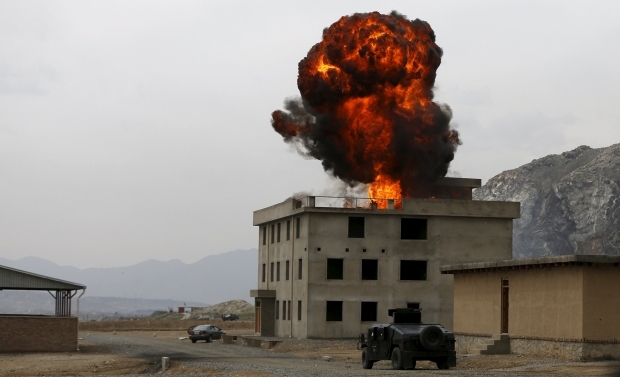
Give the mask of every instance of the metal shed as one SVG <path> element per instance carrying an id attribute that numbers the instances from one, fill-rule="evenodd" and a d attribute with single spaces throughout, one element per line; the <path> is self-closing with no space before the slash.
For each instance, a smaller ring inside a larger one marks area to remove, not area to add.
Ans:
<path id="1" fill-rule="evenodd" d="M 78 290 L 83 290 L 77 301 L 77 312 L 79 317 L 79 299 L 84 293 L 86 289 L 85 285 L 45 276 L 0 265 L 0 291 L 7 290 L 46 291 L 55 299 L 55 316 L 31 315 L 0 315 L 0 352 L 48 351 L 69 351 L 77 349 L 78 325 L 78 317 L 71 317 L 71 300 L 76 294 Z M 37 337 L 32 337 L 32 329 L 36 329 Z"/>

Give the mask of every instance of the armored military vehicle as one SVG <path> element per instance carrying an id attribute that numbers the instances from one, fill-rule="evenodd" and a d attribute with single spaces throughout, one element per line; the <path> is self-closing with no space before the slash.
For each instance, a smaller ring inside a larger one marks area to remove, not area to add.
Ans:
<path id="1" fill-rule="evenodd" d="M 362 350 L 362 365 L 364 369 L 371 369 L 375 361 L 383 360 L 391 360 L 393 369 L 414 369 L 417 360 L 429 360 L 436 363 L 439 369 L 448 369 L 456 366 L 455 337 L 453 333 L 436 324 L 425 324 L 421 322 L 421 309 L 389 309 L 388 314 L 393 317 L 393 322 L 389 324 L 374 324 L 369 327 L 367 334 L 360 334 L 358 345 Z"/>

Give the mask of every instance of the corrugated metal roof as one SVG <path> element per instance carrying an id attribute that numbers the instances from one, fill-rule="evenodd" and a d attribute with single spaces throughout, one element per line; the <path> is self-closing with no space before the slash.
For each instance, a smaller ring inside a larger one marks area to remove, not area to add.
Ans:
<path id="1" fill-rule="evenodd" d="M 0 265 L 0 289 L 13 290 L 81 290 L 86 289 L 86 286 L 80 284 L 44 276 Z"/>

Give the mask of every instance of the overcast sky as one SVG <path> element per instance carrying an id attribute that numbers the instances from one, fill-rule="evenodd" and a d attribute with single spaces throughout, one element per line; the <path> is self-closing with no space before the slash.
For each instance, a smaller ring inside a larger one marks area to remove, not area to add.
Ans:
<path id="1" fill-rule="evenodd" d="M 165 2 L 93 1 L 57 2 L 0 1 L 0 256 L 12 259 L 35 255 L 62 264 L 84 267 L 128 265 L 152 258 L 163 260 L 178 258 L 189 264 L 207 255 L 257 246 L 258 230 L 252 226 L 252 211 L 280 202 L 299 190 L 319 193 L 332 184 L 318 161 L 303 160 L 270 127 L 270 113 L 282 107 L 284 98 L 297 95 L 297 64 L 321 38 L 322 30 L 344 15 L 375 10 L 386 13 L 393 10 L 430 23 L 445 54 L 437 74 L 436 101 L 450 104 L 463 142 L 452 166 L 461 176 L 486 179 L 548 154 L 559 153 L 584 144 L 598 148 L 620 142 L 620 22 L 620 2 L 461 1 L 447 2 L 425 1 L 215 1 L 174 1 Z"/>

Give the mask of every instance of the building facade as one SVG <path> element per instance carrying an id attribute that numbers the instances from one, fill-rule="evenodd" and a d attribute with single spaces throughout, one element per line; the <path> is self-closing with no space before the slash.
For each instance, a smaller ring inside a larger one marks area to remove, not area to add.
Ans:
<path id="1" fill-rule="evenodd" d="M 384 203 L 347 198 L 308 197 L 300 199 L 290 199 L 270 207 L 254 212 L 254 225 L 259 227 L 258 289 L 251 292 L 256 308 L 256 333 L 267 336 L 289 336 L 303 338 L 354 338 L 374 322 L 389 322 L 388 309 L 400 307 L 422 307 L 424 323 L 442 323 L 446 328 L 452 329 L 453 303 L 452 276 L 440 274 L 440 265 L 512 258 L 512 219 L 519 217 L 519 203 L 471 201 L 471 189 L 480 185 L 480 180 L 462 179 L 446 179 L 447 185 L 440 191 L 444 197 L 456 196 L 460 199 L 403 199 Z M 450 186 L 459 195 L 451 194 Z"/>
<path id="2" fill-rule="evenodd" d="M 565 255 L 561 256 L 442 266 L 442 273 L 454 275 L 454 330 L 460 342 L 460 353 L 470 353 L 493 334 L 509 334 L 511 352 L 569 359 L 589 359 L 620 358 L 620 325 L 618 314 L 620 310 L 620 257 L 601 255 Z"/>

